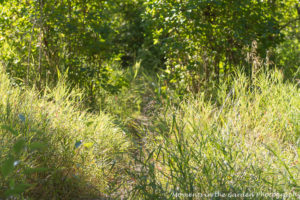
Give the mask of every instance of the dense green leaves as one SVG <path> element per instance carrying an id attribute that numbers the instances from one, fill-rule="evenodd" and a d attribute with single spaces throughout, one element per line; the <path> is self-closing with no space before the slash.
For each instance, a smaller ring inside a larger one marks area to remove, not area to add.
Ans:
<path id="1" fill-rule="evenodd" d="M 23 183 L 19 184 L 15 184 L 17 185 L 12 184 L 10 189 L 5 192 L 5 195 L 8 197 L 15 195 L 17 195 L 21 194 L 27 190 L 25 189 L 27 189 L 32 185 L 28 184 Z"/>
<path id="2" fill-rule="evenodd" d="M 15 143 L 13 147 L 13 151 L 18 155 L 19 155 L 25 146 L 25 140 L 21 138 L 22 139 L 20 139 Z"/>
<path id="3" fill-rule="evenodd" d="M 3 176 L 5 177 L 9 175 L 9 174 L 13 172 L 14 168 L 14 157 L 12 156 L 8 156 L 8 158 L 4 162 L 1 167 L 1 171 Z"/>
<path id="4" fill-rule="evenodd" d="M 20 78 L 16 83 L 35 84 L 40 89 L 56 82 L 59 72 L 67 74 L 74 87 L 85 88 L 90 104 L 97 104 L 96 99 L 103 94 L 102 90 L 115 94 L 119 92 L 122 87 L 128 87 L 128 81 L 122 77 L 114 75 L 115 66 L 128 67 L 140 61 L 143 68 L 157 71 L 162 69 L 165 73 L 163 79 L 176 87 L 181 83 L 187 84 L 186 88 L 198 91 L 200 85 L 216 80 L 225 80 L 228 75 L 237 69 L 243 67 L 250 77 L 257 69 L 258 63 L 268 63 L 267 66 L 280 66 L 286 69 L 292 69 L 286 74 L 294 74 L 298 66 L 287 61 L 287 57 L 296 62 L 297 53 L 287 52 L 285 45 L 281 46 L 282 52 L 278 54 L 275 49 L 280 44 L 289 44 L 290 36 L 296 37 L 299 24 L 299 4 L 298 0 L 267 1 L 246 0 L 242 1 L 206 0 L 201 1 L 193 0 L 160 1 L 156 0 L 138 0 L 96 1 L 92 0 L 78 1 L 57 1 L 53 0 L 47 1 L 6 1 L 0 6 L 2 13 L 0 20 L 1 37 L 0 35 L 1 61 L 12 76 Z M 299 45 L 295 40 L 297 50 Z"/>
<path id="5" fill-rule="evenodd" d="M 226 63 L 227 67 L 233 64 L 237 65 L 245 62 L 247 50 L 254 40 L 258 42 L 258 50 L 259 56 L 264 57 L 267 50 L 273 47 L 281 41 L 282 37 L 279 27 L 281 12 L 277 9 L 278 5 L 274 5 L 266 1 L 255 1 L 249 0 L 240 2 L 238 1 L 227 1 L 217 0 L 215 1 L 158 1 L 147 1 L 147 13 L 146 17 L 153 19 L 153 32 L 155 35 L 154 43 L 161 41 L 163 47 L 169 59 L 169 64 L 173 67 L 177 64 L 188 65 L 197 62 L 205 62 L 200 54 L 208 54 L 208 56 L 213 58 L 214 64 L 218 66 L 221 61 Z"/>

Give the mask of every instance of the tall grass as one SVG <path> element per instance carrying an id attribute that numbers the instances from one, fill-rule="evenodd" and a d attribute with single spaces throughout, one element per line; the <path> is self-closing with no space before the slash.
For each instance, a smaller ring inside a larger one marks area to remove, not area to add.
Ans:
<path id="1" fill-rule="evenodd" d="M 132 169 L 128 172 L 133 178 L 135 186 L 132 194 L 137 195 L 142 199 L 175 199 L 176 197 L 184 199 L 205 199 L 203 195 L 212 195 L 209 197 L 218 199 L 220 194 L 230 195 L 247 193 L 256 195 L 253 199 L 267 199 L 262 194 L 273 193 L 271 194 L 290 193 L 290 199 L 299 198 L 300 190 L 299 138 L 300 132 L 300 95 L 298 86 L 283 82 L 282 74 L 278 71 L 262 73 L 252 82 L 241 73 L 236 76 L 232 84 L 225 84 L 218 89 L 215 100 L 207 101 L 204 93 L 195 96 L 189 97 L 178 106 L 170 109 L 160 117 L 166 126 L 152 133 L 148 132 L 150 136 L 145 144 L 145 148 L 140 153 L 140 158 L 135 158 L 136 164 L 141 166 L 137 169 Z"/>
<path id="2" fill-rule="evenodd" d="M 69 89 L 64 81 L 60 81 L 54 89 L 46 89 L 42 94 L 33 89 L 14 87 L 2 68 L 0 68 L 0 127 L 0 164 L 3 172 L 0 176 L 0 197 L 6 195 L 17 194 L 20 189 L 24 196 L 29 196 L 35 199 L 73 199 L 85 195 L 97 195 L 112 194 L 117 183 L 119 188 L 121 184 L 122 169 L 126 166 L 124 153 L 129 146 L 125 133 L 113 123 L 113 117 L 103 113 L 93 114 L 88 113 L 81 107 L 82 92 Z M 14 165 L 9 165 L 8 158 L 13 158 Z M 38 148 L 29 148 L 33 144 Z M 18 153 L 14 151 L 17 147 Z"/>
<path id="3" fill-rule="evenodd" d="M 275 194 L 283 193 L 291 195 L 288 199 L 296 199 L 300 192 L 300 166 L 299 161 L 300 147 L 300 100 L 299 86 L 284 81 L 280 71 L 260 72 L 254 80 L 250 80 L 242 73 L 237 73 L 232 79 L 215 90 L 211 99 L 207 93 L 191 94 L 178 97 L 176 92 L 164 87 L 158 78 L 142 76 L 143 71 L 136 70 L 125 72 L 126 79 L 130 80 L 130 85 L 119 92 L 100 99 L 105 112 L 93 113 L 87 112 L 82 105 L 84 94 L 76 89 L 70 90 L 63 79 L 53 88 L 38 93 L 35 89 L 16 87 L 0 67 L 0 169 L 0 198 L 14 195 L 19 198 L 46 199 L 107 198 L 122 199 L 206 199 L 205 194 L 211 199 L 219 199 L 220 194 L 254 194 L 253 199 L 267 199 L 262 194 L 270 193 Z"/>

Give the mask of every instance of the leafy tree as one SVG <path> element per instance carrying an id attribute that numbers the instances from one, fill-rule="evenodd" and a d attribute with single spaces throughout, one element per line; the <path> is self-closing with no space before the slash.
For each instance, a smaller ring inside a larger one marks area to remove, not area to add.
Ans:
<path id="1" fill-rule="evenodd" d="M 285 39 L 283 34 L 296 36 L 295 27 L 299 20 L 299 3 L 295 0 L 276 1 L 272 0 L 265 1 L 249 0 L 242 1 L 206 0 L 202 1 L 194 0 L 168 0 L 164 1 L 150 0 L 124 0 L 110 1 L 78 0 L 74 1 L 66 0 L 59 1 L 55 0 L 15 0 L 2 2 L 1 7 L 0 28 L 1 32 L 0 45 L 1 50 L 0 59 L 12 76 L 20 78 L 27 84 L 35 84 L 40 88 L 57 81 L 58 73 L 67 72 L 72 84 L 86 89 L 90 102 L 94 104 L 98 91 L 102 88 L 113 93 L 126 84 L 125 79 L 111 80 L 113 69 L 110 64 L 117 61 L 124 67 L 129 66 L 140 60 L 142 66 L 151 70 L 162 68 L 171 83 L 185 82 L 188 87 L 192 86 L 197 90 L 198 85 L 204 81 L 214 80 L 218 81 L 239 67 L 245 67 L 251 76 L 253 66 L 247 56 L 255 51 L 257 57 L 264 58 L 268 57 L 269 63 L 277 61 L 283 66 L 283 59 L 279 55 L 275 56 L 273 49 Z M 258 44 L 253 51 L 252 44 Z"/>
<path id="2" fill-rule="evenodd" d="M 190 0 L 170 1 L 161 1 L 149 0 L 145 2 L 147 6 L 145 18 L 153 19 L 152 25 L 153 41 L 154 44 L 160 44 L 168 59 L 167 63 L 172 72 L 178 64 L 185 66 L 193 71 L 196 70 L 206 74 L 206 79 L 208 79 L 213 71 L 218 81 L 220 74 L 226 74 L 235 67 L 247 65 L 246 58 L 247 52 L 250 52 L 250 48 L 253 41 L 257 41 L 257 56 L 264 58 L 266 57 L 266 52 L 274 47 L 283 40 L 282 25 L 285 21 L 289 21 L 291 17 L 287 16 L 282 20 L 284 14 L 283 9 L 293 7 L 297 1 L 256 1 L 252 0 L 240 1 L 207 0 L 203 1 Z M 197 69 L 202 62 L 203 69 Z M 248 69 L 251 75 L 251 64 Z"/>

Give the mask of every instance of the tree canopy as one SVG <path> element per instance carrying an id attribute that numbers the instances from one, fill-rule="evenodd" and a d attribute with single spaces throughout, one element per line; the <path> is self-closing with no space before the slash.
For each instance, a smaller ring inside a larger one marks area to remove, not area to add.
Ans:
<path id="1" fill-rule="evenodd" d="M 16 0 L 12 1 L 2 1 L 0 22 L 1 36 L 1 59 L 11 74 L 24 80 L 26 84 L 31 82 L 43 88 L 49 80 L 56 81 L 58 73 L 67 71 L 70 79 L 75 84 L 90 90 L 91 94 L 98 87 L 102 87 L 114 93 L 127 82 L 121 79 L 110 81 L 112 69 L 110 63 L 118 63 L 125 68 L 139 61 L 143 67 L 153 70 L 164 70 L 169 78 L 175 82 L 182 79 L 197 82 L 216 80 L 225 77 L 236 69 L 243 67 L 251 76 L 253 65 L 253 54 L 264 62 L 279 66 L 286 62 L 275 52 L 274 48 L 287 41 L 287 37 L 299 37 L 299 2 L 295 0 L 278 1 L 274 0 L 247 0 L 243 1 L 205 0 L 169 0 L 165 1 L 151 0 L 126 0 L 108 1 L 78 0 L 74 1 L 66 0 L 59 1 L 53 0 Z M 298 66 L 283 66 L 290 69 L 290 73 L 294 74 Z"/>

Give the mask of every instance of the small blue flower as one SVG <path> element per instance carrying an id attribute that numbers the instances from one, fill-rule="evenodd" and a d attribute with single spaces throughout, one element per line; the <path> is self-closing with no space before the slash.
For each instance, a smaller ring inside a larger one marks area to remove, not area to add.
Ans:
<path id="1" fill-rule="evenodd" d="M 25 122 L 25 116 L 23 114 L 20 114 L 18 115 L 19 119 L 23 122 Z"/>
<path id="2" fill-rule="evenodd" d="M 78 148 L 81 146 L 82 142 L 82 140 L 79 141 L 78 140 L 75 144 L 75 147 Z"/>

